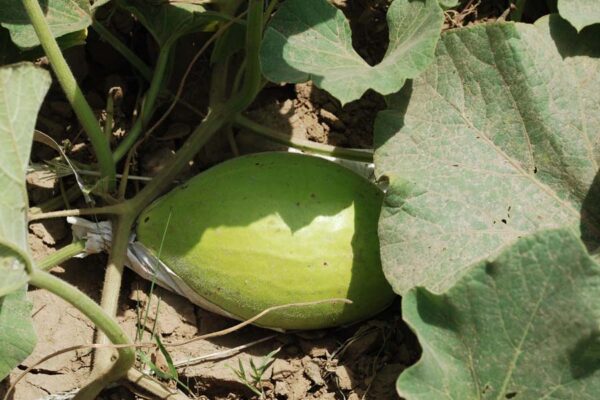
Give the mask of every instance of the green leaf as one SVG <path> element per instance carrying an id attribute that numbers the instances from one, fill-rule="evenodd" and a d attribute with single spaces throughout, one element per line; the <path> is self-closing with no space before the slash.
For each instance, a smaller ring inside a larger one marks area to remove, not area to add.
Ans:
<path id="1" fill-rule="evenodd" d="M 460 4 L 460 0 L 439 0 L 439 3 L 442 8 L 446 9 L 450 9 L 456 7 Z"/>
<path id="2" fill-rule="evenodd" d="M 579 31 L 585 27 L 594 24 L 600 23 L 600 3 L 596 0 L 559 0 L 557 5 L 560 15 L 567 20 Z"/>
<path id="3" fill-rule="evenodd" d="M 580 240 L 569 230 L 544 231 L 519 240 L 495 259 L 479 263 L 443 295 L 436 295 L 422 288 L 413 288 L 403 299 L 403 316 L 418 336 L 423 349 L 422 359 L 416 364 L 402 373 L 397 384 L 398 393 L 408 400 L 453 399 L 459 400 L 492 399 L 562 399 L 597 400 L 600 388 L 600 266 L 590 258 Z"/>
<path id="4" fill-rule="evenodd" d="M 28 203 L 25 182 L 25 175 L 29 160 L 36 118 L 44 98 L 51 84 L 50 74 L 45 70 L 30 63 L 22 63 L 0 68 L 0 188 L 0 253 L 0 295 L 0 380 L 31 353 L 35 345 L 36 338 L 30 317 L 31 304 L 26 298 L 26 288 L 27 276 L 25 268 L 31 261 L 27 249 L 27 211 Z"/>
<path id="5" fill-rule="evenodd" d="M 91 24 L 90 7 L 88 0 L 46 0 L 41 2 L 48 24 L 53 35 L 57 38 L 70 33 L 85 30 Z M 11 35 L 12 41 L 18 46 L 22 48 L 30 48 L 40 45 L 39 41 L 33 27 L 30 23 L 26 12 L 20 0 L 0 0 L 0 24 L 9 30 Z"/>
<path id="6" fill-rule="evenodd" d="M 326 0 L 287 0 L 279 9 L 266 30 L 261 49 L 261 59 L 262 71 L 266 78 L 275 82 L 303 82 L 311 79 L 319 87 L 328 91 L 344 104 L 361 97 L 364 92 L 371 89 L 386 95 L 398 91 L 408 79 L 418 76 L 432 61 L 435 47 L 438 41 L 443 20 L 443 15 L 437 0 L 395 0 L 388 10 L 389 42 L 387 53 L 380 64 L 371 66 L 353 49 L 350 26 L 343 14 Z"/>
<path id="7" fill-rule="evenodd" d="M 214 13 L 206 11 L 205 7 L 191 2 L 153 2 L 138 0 L 119 0 L 118 4 L 122 7 L 133 13 L 153 36 L 159 45 L 163 46 L 172 44 L 178 39 L 184 35 L 208 28 L 209 23 L 221 18 Z"/>
<path id="8" fill-rule="evenodd" d="M 51 83 L 49 72 L 26 63 L 0 68 L 0 161 L 0 186 L 2 190 L 0 194 L 0 277 L 0 296 L 23 286 L 27 281 L 25 266 L 31 262 L 27 253 L 27 211 L 28 203 L 25 185 L 25 175 L 28 164 L 33 137 L 35 122 L 42 101 Z"/>
<path id="9" fill-rule="evenodd" d="M 378 114 L 375 130 L 375 151 L 376 174 L 389 178 L 389 186 L 379 224 L 382 260 L 386 277 L 400 295 L 415 286 L 424 286 L 431 290 L 442 291 L 450 287 L 474 263 L 496 254 L 519 238 L 543 229 L 568 226 L 581 235 L 591 251 L 596 251 L 600 241 L 600 183 L 598 179 L 600 135 L 600 45 L 598 29 L 590 29 L 579 35 L 566 21 L 554 16 L 540 21 L 535 25 L 507 23 L 484 24 L 450 31 L 442 36 L 433 65 L 397 95 L 388 98 L 389 109 Z"/>
<path id="10" fill-rule="evenodd" d="M 23 286 L 20 290 L 0 298 L 0 381 L 2 380 L 32 352 L 37 341 L 35 332 L 30 317 L 32 305 L 26 298 L 26 291 Z"/>

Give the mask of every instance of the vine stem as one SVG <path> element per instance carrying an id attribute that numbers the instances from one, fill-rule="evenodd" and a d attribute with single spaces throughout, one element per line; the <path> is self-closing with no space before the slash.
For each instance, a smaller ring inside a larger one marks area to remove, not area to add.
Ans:
<path id="1" fill-rule="evenodd" d="M 130 64 L 139 71 L 146 80 L 150 81 L 152 78 L 152 70 L 132 51 L 107 28 L 94 18 L 92 23 L 92 27 L 100 36 L 103 39 L 122 55 Z"/>
<path id="2" fill-rule="evenodd" d="M 109 337 L 112 343 L 128 345 L 131 343 L 127 335 L 113 318 L 109 315 L 95 302 L 77 288 L 45 271 L 35 270 L 30 275 L 30 283 L 35 286 L 49 291 L 67 301 L 79 310 L 84 314 Z M 135 352 L 133 348 L 129 347 L 118 348 L 118 358 L 113 368 L 80 390 L 74 398 L 76 400 L 91 400 L 96 398 L 107 382 L 114 381 L 122 376 L 122 371 L 127 371 L 133 364 L 135 360 Z"/>
<path id="3" fill-rule="evenodd" d="M 154 110 L 157 98 L 160 92 L 171 54 L 171 50 L 174 44 L 166 44 L 160 49 L 158 58 L 152 78 L 151 83 L 141 107 L 141 113 L 139 117 L 135 122 L 132 128 L 117 147 L 113 155 L 113 160 L 115 163 L 122 159 L 133 145 L 149 122 Z"/>
<path id="4" fill-rule="evenodd" d="M 85 250 L 85 240 L 80 240 L 71 243 L 68 245 L 54 252 L 40 260 L 35 262 L 38 269 L 46 271 L 59 264 L 81 253 Z"/>
<path id="5" fill-rule="evenodd" d="M 105 274 L 105 278 L 102 291 L 102 296 L 100 305 L 107 314 L 114 317 L 117 311 L 121 284 L 129 239 L 130 231 L 135 220 L 136 215 L 132 213 L 127 213 L 113 219 L 113 234 L 111 251 Z M 95 370 L 113 370 L 123 367 L 116 364 L 112 364 L 112 351 L 109 349 L 101 349 L 97 354 Z M 98 335 L 98 343 L 103 344 L 110 343 L 113 339 L 107 335 Z M 119 376 L 122 376 L 129 367 L 120 370 Z"/>
<path id="6" fill-rule="evenodd" d="M 128 210 L 125 205 L 125 203 L 120 203 L 118 204 L 95 208 L 90 208 L 74 209 L 55 211 L 43 213 L 33 212 L 29 212 L 28 221 L 31 222 L 39 220 L 54 218 L 62 218 L 72 216 L 97 215 L 123 214 Z"/>
<path id="7" fill-rule="evenodd" d="M 510 19 L 513 21 L 521 22 L 523 12 L 524 11 L 527 0 L 516 0 L 515 8 L 514 9 L 510 14 Z"/>
<path id="8" fill-rule="evenodd" d="M 304 151 L 311 153 L 341 158 L 351 160 L 370 163 L 373 162 L 373 151 L 369 149 L 359 149 L 338 147 L 285 136 L 276 130 L 258 123 L 240 114 L 235 117 L 235 124 L 241 127 L 248 129 L 256 134 L 275 142 Z"/>
<path id="9" fill-rule="evenodd" d="M 243 89 L 222 106 L 217 106 L 212 109 L 204 120 L 194 131 L 178 152 L 173 162 L 169 164 L 133 198 L 118 205 L 123 207 L 122 213 L 114 218 L 112 248 L 104 283 L 101 302 L 101 306 L 109 316 L 114 317 L 116 313 L 123 271 L 123 265 L 126 255 L 129 232 L 139 212 L 162 192 L 212 136 L 216 132 L 234 115 L 244 110 L 253 100 L 260 86 L 261 77 L 259 59 L 259 50 L 262 37 L 263 0 L 250 0 L 248 7 L 248 18 L 246 40 L 246 71 Z M 109 356 L 104 352 L 99 352 L 94 370 L 97 377 L 90 382 L 82 390 L 94 391 L 98 386 L 105 385 L 108 381 L 106 376 L 114 380 L 125 375 L 130 365 L 125 365 L 120 359 L 113 365 Z M 106 338 L 99 338 L 100 341 L 113 340 L 108 334 Z"/>
<path id="10" fill-rule="evenodd" d="M 116 170 L 108 140 L 104 135 L 92 110 L 79 87 L 48 25 L 38 0 L 23 0 L 22 2 L 35 31 L 54 72 L 67 98 L 89 138 L 95 151 L 102 177 L 107 179 L 105 188 L 112 192 L 116 184 L 115 179 Z"/>
<path id="11" fill-rule="evenodd" d="M 246 67 L 244 84 L 241 91 L 223 105 L 217 105 L 211 109 L 205 119 L 192 133 L 188 139 L 179 150 L 174 160 L 170 163 L 132 199 L 127 201 L 129 209 L 141 210 L 165 189 L 176 176 L 219 129 L 234 115 L 239 113 L 249 106 L 257 94 L 261 81 L 259 54 L 260 45 L 262 37 L 262 0 L 250 0 L 248 8 L 248 17 L 246 43 Z"/>

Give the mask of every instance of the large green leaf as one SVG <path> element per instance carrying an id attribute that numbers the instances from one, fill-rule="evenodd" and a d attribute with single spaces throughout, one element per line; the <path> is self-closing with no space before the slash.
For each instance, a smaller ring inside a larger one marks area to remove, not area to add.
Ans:
<path id="1" fill-rule="evenodd" d="M 18 288 L 28 281 L 24 266 L 30 261 L 27 252 L 27 217 L 26 213 L 28 206 L 25 178 L 32 143 L 35 120 L 43 99 L 51 83 L 49 72 L 29 64 L 19 64 L 0 68 L 0 189 L 0 259 L 0 297 Z"/>
<path id="2" fill-rule="evenodd" d="M 41 4 L 51 31 L 55 37 L 60 37 L 70 33 L 84 30 L 91 24 L 90 7 L 88 0 L 46 0 L 41 2 Z M 22 48 L 29 48 L 37 46 L 40 44 L 33 27 L 30 23 L 26 12 L 20 0 L 0 0 L 0 24 L 9 30 L 13 41 L 16 45 Z"/>
<path id="3" fill-rule="evenodd" d="M 0 257 L 0 381 L 30 353 L 35 345 L 36 338 L 30 318 L 31 304 L 26 297 L 25 283 L 27 282 L 26 265 L 31 264 L 27 243 L 27 213 L 28 203 L 25 185 L 25 176 L 30 154 L 35 123 L 42 101 L 51 84 L 50 73 L 29 63 L 23 63 L 0 68 L 0 189 Z"/>
<path id="4" fill-rule="evenodd" d="M 24 287 L 22 289 L 0 298 L 0 380 L 2 380 L 32 352 L 37 341 L 35 332 L 30 318 L 32 305 L 26 298 L 26 291 Z"/>
<path id="5" fill-rule="evenodd" d="M 153 2 L 142 0 L 119 0 L 119 5 L 133 13 L 153 36 L 160 46 L 170 45 L 182 36 L 206 28 L 208 23 L 221 18 L 218 14 L 207 12 L 204 6 L 190 2 Z"/>
<path id="6" fill-rule="evenodd" d="M 474 263 L 495 254 L 519 238 L 543 229 L 568 226 L 583 237 L 591 252 L 597 249 L 600 236 L 600 183 L 597 179 L 600 141 L 600 54 L 599 29 L 587 29 L 579 35 L 566 21 L 554 16 L 539 21 L 536 25 L 505 23 L 486 24 L 450 31 L 442 36 L 433 65 L 397 95 L 389 98 L 389 109 L 379 114 L 376 123 L 376 174 L 388 176 L 390 182 L 380 221 L 382 261 L 387 278 L 399 294 L 415 286 L 423 286 L 436 291 L 447 289 Z"/>
<path id="7" fill-rule="evenodd" d="M 600 2 L 597 0 L 559 0 L 557 5 L 560 15 L 567 20 L 579 31 L 585 27 L 594 24 L 600 23 Z"/>
<path id="8" fill-rule="evenodd" d="M 369 88 L 383 94 L 390 94 L 399 90 L 407 79 L 416 77 L 431 63 L 443 20 L 443 15 L 437 0 L 395 0 L 388 10 L 389 42 L 387 53 L 380 64 L 371 66 L 353 49 L 350 26 L 343 14 L 326 0 L 286 0 L 269 24 L 264 36 L 261 51 L 262 71 L 266 78 L 275 82 L 302 82 L 311 79 L 319 87 L 328 91 L 343 103 L 358 99 Z"/>
<path id="9" fill-rule="evenodd" d="M 477 264 L 443 295 L 436 295 L 422 288 L 411 289 L 403 299 L 403 317 L 416 333 L 423 348 L 422 358 L 417 364 L 403 372 L 398 381 L 398 393 L 408 400 L 552 399 L 597 400 L 600 394 L 600 266 L 590 258 L 580 240 L 569 230 L 544 231 L 519 240 L 495 259 Z"/>

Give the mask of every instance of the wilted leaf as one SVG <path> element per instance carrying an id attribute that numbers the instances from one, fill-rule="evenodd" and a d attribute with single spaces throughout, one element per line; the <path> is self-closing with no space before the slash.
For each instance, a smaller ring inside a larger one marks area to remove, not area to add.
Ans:
<path id="1" fill-rule="evenodd" d="M 436 291 L 447 289 L 474 263 L 496 254 L 519 238 L 543 229 L 567 226 L 580 233 L 591 252 L 597 249 L 600 237 L 600 185 L 597 179 L 600 139 L 600 53 L 599 30 L 589 29 L 581 36 L 565 21 L 556 16 L 538 22 L 537 26 L 509 23 L 483 24 L 451 31 L 442 36 L 433 65 L 399 94 L 388 98 L 390 109 L 380 113 L 376 123 L 376 174 L 388 176 L 390 183 L 379 226 L 383 264 L 387 278 L 399 294 L 415 286 L 423 286 Z"/>
<path id="2" fill-rule="evenodd" d="M 408 400 L 549 399 L 597 400 L 600 389 L 600 266 L 590 258 L 580 240 L 569 230 L 544 231 L 519 240 L 495 259 L 477 264 L 443 295 L 435 295 L 422 288 L 411 289 L 403 299 L 403 317 L 416 333 L 423 348 L 422 358 L 417 364 L 403 372 L 398 381 L 398 393 Z"/>
<path id="3" fill-rule="evenodd" d="M 24 287 L 20 290 L 0 298 L 0 380 L 4 379 L 10 372 L 14 368 L 20 364 L 33 350 L 37 341 L 35 332 L 30 317 L 32 305 L 26 298 L 26 291 Z"/>
<path id="4" fill-rule="evenodd" d="M 279 9 L 266 30 L 261 49 L 261 63 L 263 73 L 267 79 L 276 82 L 303 82 L 311 79 L 319 87 L 326 90 L 344 103 L 360 98 L 365 91 L 372 89 L 382 94 L 390 94 L 399 90 L 407 79 L 416 77 L 431 63 L 443 20 L 442 12 L 437 0 L 395 0 L 388 10 L 389 40 L 388 50 L 382 62 L 372 67 L 353 49 L 350 26 L 343 14 L 326 0 L 287 0 Z"/>
<path id="5" fill-rule="evenodd" d="M 585 27 L 594 24 L 600 23 L 600 3 L 596 0 L 559 0 L 557 5 L 560 15 L 567 20 L 579 31 Z"/>
<path id="6" fill-rule="evenodd" d="M 85 30 L 91 23 L 89 0 L 48 0 L 41 3 L 48 24 L 53 35 L 57 38 L 67 34 Z M 40 44 L 33 27 L 29 22 L 28 16 L 20 0 L 0 0 L 0 24 L 9 30 L 11 35 L 12 41 L 18 46 L 22 48 L 29 48 L 37 46 Z"/>

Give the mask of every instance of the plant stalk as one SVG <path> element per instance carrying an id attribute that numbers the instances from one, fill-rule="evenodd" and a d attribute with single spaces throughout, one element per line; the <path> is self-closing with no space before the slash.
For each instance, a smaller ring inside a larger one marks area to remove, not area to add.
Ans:
<path id="1" fill-rule="evenodd" d="M 100 304 L 103 310 L 109 315 L 114 317 L 117 311 L 122 278 L 131 229 L 135 219 L 134 213 L 126 213 L 113 219 L 113 235 L 110 254 L 105 275 L 104 285 L 102 291 L 103 295 Z M 97 353 L 95 366 L 95 370 L 104 370 L 110 366 L 112 353 L 111 349 L 100 349 Z M 111 338 L 106 335 L 98 334 L 98 342 L 102 344 L 108 343 Z M 127 369 L 121 370 L 121 376 L 125 374 Z M 104 295 L 107 293 L 111 295 Z"/>
<path id="2" fill-rule="evenodd" d="M 118 52 L 135 68 L 139 71 L 146 80 L 150 81 L 152 78 L 152 71 L 145 63 L 108 29 L 98 21 L 95 18 L 92 23 L 92 27 L 100 36 L 103 39 L 113 47 Z"/>
<path id="3" fill-rule="evenodd" d="M 205 119 L 194 131 L 178 152 L 173 162 L 166 166 L 140 193 L 130 200 L 120 204 L 127 211 L 116 217 L 114 222 L 112 248 L 103 288 L 101 304 L 103 309 L 112 317 L 116 314 L 128 239 L 130 230 L 139 212 L 165 189 L 210 138 L 217 131 L 234 115 L 240 112 L 251 103 L 257 92 L 261 79 L 258 52 L 262 36 L 262 0 L 250 0 L 249 7 L 248 26 L 246 43 L 248 68 L 243 88 L 241 92 L 223 106 L 217 106 L 212 109 Z M 110 376 L 122 377 L 128 372 L 118 361 L 111 369 L 104 373 L 111 361 L 105 352 L 99 352 L 95 369 L 103 376 L 110 373 Z M 93 386 L 99 383 L 95 380 L 88 385 Z"/>
<path id="4" fill-rule="evenodd" d="M 63 280 L 54 276 L 47 272 L 39 270 L 35 270 L 30 275 L 30 283 L 35 286 L 49 291 L 67 301 L 83 313 L 110 338 L 111 342 L 115 344 L 122 344 L 126 345 L 131 343 L 127 335 L 113 318 L 103 311 L 101 307 L 81 291 Z M 95 380 L 94 383 L 83 388 L 78 392 L 74 399 L 77 400 L 94 400 L 107 383 L 120 379 L 123 370 L 128 370 L 133 364 L 135 360 L 135 350 L 131 347 L 118 348 L 118 358 L 112 369 L 108 370 L 105 374 Z"/>
<path id="5" fill-rule="evenodd" d="M 338 147 L 285 136 L 274 129 L 258 123 L 240 114 L 235 117 L 235 124 L 247 129 L 263 137 L 272 141 L 286 146 L 295 148 L 310 153 L 342 158 L 344 159 L 369 163 L 373 162 L 373 151 L 369 149 L 359 149 Z"/>
<path id="6" fill-rule="evenodd" d="M 522 20 L 522 16 L 524 11 L 527 0 L 516 0 L 515 8 L 514 9 L 510 14 L 510 20 L 514 21 L 519 22 Z"/>
<path id="7" fill-rule="evenodd" d="M 35 262 L 37 268 L 41 270 L 46 271 L 59 264 L 74 257 L 75 256 L 85 251 L 85 240 L 80 240 L 71 243 L 68 245 L 54 252 L 40 260 Z"/>
<path id="8" fill-rule="evenodd" d="M 162 86 L 169 61 L 173 44 L 163 46 L 160 50 L 150 86 L 143 101 L 139 118 L 136 120 L 132 128 L 118 145 L 113 155 L 113 159 L 115 163 L 122 159 L 127 154 L 129 150 L 135 143 L 144 129 L 149 122 L 154 110 L 156 102 Z"/>
<path id="9" fill-rule="evenodd" d="M 261 81 L 259 54 L 260 45 L 262 38 L 262 24 L 263 12 L 261 0 L 250 0 L 248 8 L 246 46 L 246 70 L 244 84 L 240 92 L 222 106 L 217 105 L 213 107 L 205 119 L 192 133 L 188 139 L 179 150 L 174 160 L 170 163 L 147 185 L 132 199 L 128 201 L 131 208 L 140 211 L 162 192 L 196 154 L 221 127 L 230 120 L 232 116 L 238 114 L 251 104 L 257 94 Z"/>
<path id="10" fill-rule="evenodd" d="M 74 77 L 48 25 L 38 0 L 23 0 L 23 5 L 35 30 L 39 40 L 61 86 L 67 98 L 89 138 L 95 151 L 102 177 L 108 179 L 103 186 L 111 192 L 116 185 L 115 178 L 116 171 L 108 140 L 104 135 L 95 115 L 87 102 Z"/>

